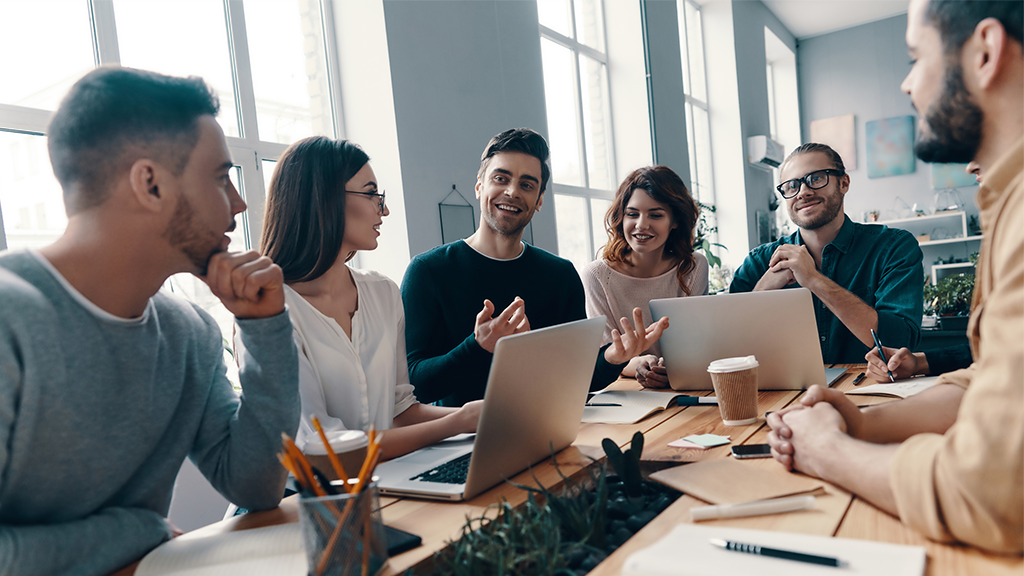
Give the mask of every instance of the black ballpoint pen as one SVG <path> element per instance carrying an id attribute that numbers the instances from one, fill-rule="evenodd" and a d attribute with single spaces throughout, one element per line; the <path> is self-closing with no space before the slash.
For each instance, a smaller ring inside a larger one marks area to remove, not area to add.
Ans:
<path id="1" fill-rule="evenodd" d="M 710 544 L 731 551 L 803 562 L 820 565 L 836 567 L 844 567 L 849 564 L 841 559 L 772 548 L 717 539 L 711 539 Z"/>
<path id="2" fill-rule="evenodd" d="M 878 349 L 880 357 L 887 366 L 888 360 L 883 349 L 877 334 L 873 328 L 870 331 L 873 338 L 875 344 Z M 891 371 L 887 367 L 887 372 L 891 382 L 895 382 L 894 376 Z"/>
<path id="3" fill-rule="evenodd" d="M 865 373 L 861 371 L 855 378 L 852 383 L 855 386 L 859 385 L 864 379 L 865 377 Z"/>

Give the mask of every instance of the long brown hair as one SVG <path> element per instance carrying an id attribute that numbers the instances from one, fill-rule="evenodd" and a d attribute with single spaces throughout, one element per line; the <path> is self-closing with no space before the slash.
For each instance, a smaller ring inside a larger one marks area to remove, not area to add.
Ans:
<path id="1" fill-rule="evenodd" d="M 675 225 L 664 245 L 664 250 L 679 261 L 677 272 L 677 281 L 684 294 L 690 295 L 686 277 L 696 266 L 693 248 L 699 207 L 678 175 L 668 167 L 659 165 L 639 168 L 628 175 L 618 188 L 615 198 L 605 217 L 605 226 L 610 239 L 602 250 L 602 257 L 610 262 L 628 264 L 628 257 L 632 250 L 625 238 L 622 224 L 628 203 L 634 191 L 641 190 L 657 202 L 669 207 Z"/>
<path id="2" fill-rule="evenodd" d="M 267 192 L 260 250 L 283 269 L 285 283 L 311 281 L 323 275 L 336 261 L 340 251 L 345 229 L 346 184 L 369 160 L 367 154 L 355 144 L 346 140 L 335 140 L 321 136 L 313 136 L 294 143 L 279 158 Z"/>

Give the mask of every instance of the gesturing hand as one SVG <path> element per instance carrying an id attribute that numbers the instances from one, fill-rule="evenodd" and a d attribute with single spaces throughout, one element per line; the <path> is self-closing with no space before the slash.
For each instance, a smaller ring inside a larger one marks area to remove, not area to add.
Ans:
<path id="1" fill-rule="evenodd" d="M 485 300 L 483 308 L 476 317 L 476 325 L 474 329 L 474 337 L 479 345 L 490 353 L 494 352 L 497 341 L 504 336 L 529 331 L 530 325 L 525 313 L 525 302 L 517 296 L 510 305 L 496 317 L 492 318 L 495 309 L 493 303 L 489 300 Z"/>
<path id="2" fill-rule="evenodd" d="M 283 271 L 272 260 L 253 251 L 238 253 L 221 252 L 215 254 L 210 258 L 206 276 L 200 277 L 209 287 L 212 292 L 233 315 L 241 319 L 267 318 L 281 313 L 284 309 Z"/>
<path id="3" fill-rule="evenodd" d="M 605 359 L 611 364 L 622 364 L 627 362 L 644 351 L 659 339 L 664 330 L 669 326 L 668 318 L 663 318 L 653 323 L 645 329 L 641 308 L 633 308 L 633 325 L 624 317 L 619 320 L 623 331 L 612 330 L 612 344 L 605 351 Z"/>

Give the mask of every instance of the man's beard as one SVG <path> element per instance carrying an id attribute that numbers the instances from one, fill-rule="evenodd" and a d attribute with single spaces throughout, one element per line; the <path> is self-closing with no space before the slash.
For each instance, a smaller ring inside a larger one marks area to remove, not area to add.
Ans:
<path id="1" fill-rule="evenodd" d="M 212 255 L 220 251 L 220 236 L 200 230 L 195 221 L 195 213 L 189 201 L 182 196 L 164 235 L 168 240 L 172 247 L 178 248 L 189 260 L 196 269 L 192 271 L 201 276 L 206 276 L 209 261 Z"/>
<path id="2" fill-rule="evenodd" d="M 813 219 L 805 219 L 790 208 L 790 218 L 800 229 L 813 230 L 820 228 L 833 221 L 839 214 L 842 209 L 842 196 L 837 186 L 833 193 L 826 197 L 822 197 L 823 210 L 817 218 Z M 838 178 L 833 176 L 830 178 Z"/>
<path id="3" fill-rule="evenodd" d="M 485 220 L 490 228 L 496 233 L 501 236 L 509 237 L 513 238 L 522 233 L 532 218 L 532 213 L 529 218 L 524 218 L 512 223 L 502 223 L 496 215 L 490 212 L 485 211 L 483 214 Z M 498 208 L 492 207 L 493 210 L 499 210 Z"/>
<path id="4" fill-rule="evenodd" d="M 943 91 L 936 103 L 928 108 L 922 121 L 923 125 L 919 127 L 919 139 L 915 146 L 915 153 L 922 161 L 930 163 L 967 163 L 974 159 L 981 142 L 983 113 L 979 107 L 972 101 L 963 81 L 962 68 L 957 65 L 948 67 L 945 75 Z"/>

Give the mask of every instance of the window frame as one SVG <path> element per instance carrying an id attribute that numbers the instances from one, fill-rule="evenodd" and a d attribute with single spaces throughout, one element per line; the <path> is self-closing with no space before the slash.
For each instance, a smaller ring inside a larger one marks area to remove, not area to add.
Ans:
<path id="1" fill-rule="evenodd" d="M 599 50 L 576 39 L 577 34 L 576 0 L 566 0 L 569 11 L 568 23 L 572 38 L 539 23 L 540 38 L 548 40 L 568 50 L 572 54 L 573 95 L 576 118 L 576 131 L 578 158 L 583 186 L 557 183 L 553 172 L 549 184 L 552 202 L 556 201 L 554 196 L 561 196 L 583 198 L 586 209 L 584 216 L 587 233 L 585 240 L 588 257 L 588 262 L 593 260 L 599 247 L 604 245 L 606 238 L 597 238 L 593 225 L 594 221 L 593 199 L 613 201 L 617 185 L 615 181 L 617 173 L 615 161 L 613 123 L 609 67 L 609 59 L 607 53 L 607 27 L 604 8 L 604 0 L 600 0 L 598 8 L 601 12 L 600 43 L 606 51 Z M 590 164 L 588 158 L 581 69 L 580 64 L 581 55 L 590 58 L 603 65 L 605 73 L 602 85 L 602 103 L 608 141 L 605 149 L 611 189 L 594 188 L 591 183 Z"/>
<path id="2" fill-rule="evenodd" d="M 687 4 L 701 17 L 698 25 L 700 30 L 702 83 L 705 95 L 708 93 L 706 47 L 704 41 L 704 23 L 700 5 L 692 0 L 677 0 L 677 6 L 682 64 L 684 106 L 691 108 L 695 107 L 701 109 L 707 118 L 708 130 L 707 152 L 709 160 L 709 174 L 704 177 L 699 166 L 699 162 L 691 161 L 690 170 L 692 188 L 691 192 L 700 203 L 714 206 L 715 198 L 714 177 L 714 161 L 711 129 L 711 116 L 708 101 L 693 96 L 693 66 L 691 60 L 689 30 L 687 19 Z M 695 160 L 696 127 L 694 122 L 695 114 L 687 109 L 687 118 L 692 120 L 687 122 L 687 141 L 691 151 L 690 158 Z"/>
<path id="3" fill-rule="evenodd" d="M 249 208 L 243 213 L 248 233 L 246 237 L 246 249 L 258 248 L 266 195 L 262 166 L 264 160 L 277 161 L 288 145 L 260 140 L 256 106 L 244 13 L 244 2 L 237 0 L 220 0 L 223 6 L 231 69 L 239 116 L 240 137 L 227 136 L 226 139 L 234 164 L 240 168 L 245 200 Z M 93 44 L 93 59 L 96 67 L 107 65 L 121 65 L 113 0 L 81 0 L 88 4 L 90 32 Z M 342 131 L 339 97 L 340 91 L 337 49 L 331 2 L 316 0 L 320 10 L 331 114 L 331 126 L 336 137 L 341 137 Z M 50 118 L 55 111 L 0 103 L 0 131 L 45 136 Z M 0 250 L 7 248 L 6 232 L 3 226 L 3 207 L 0 205 Z"/>

